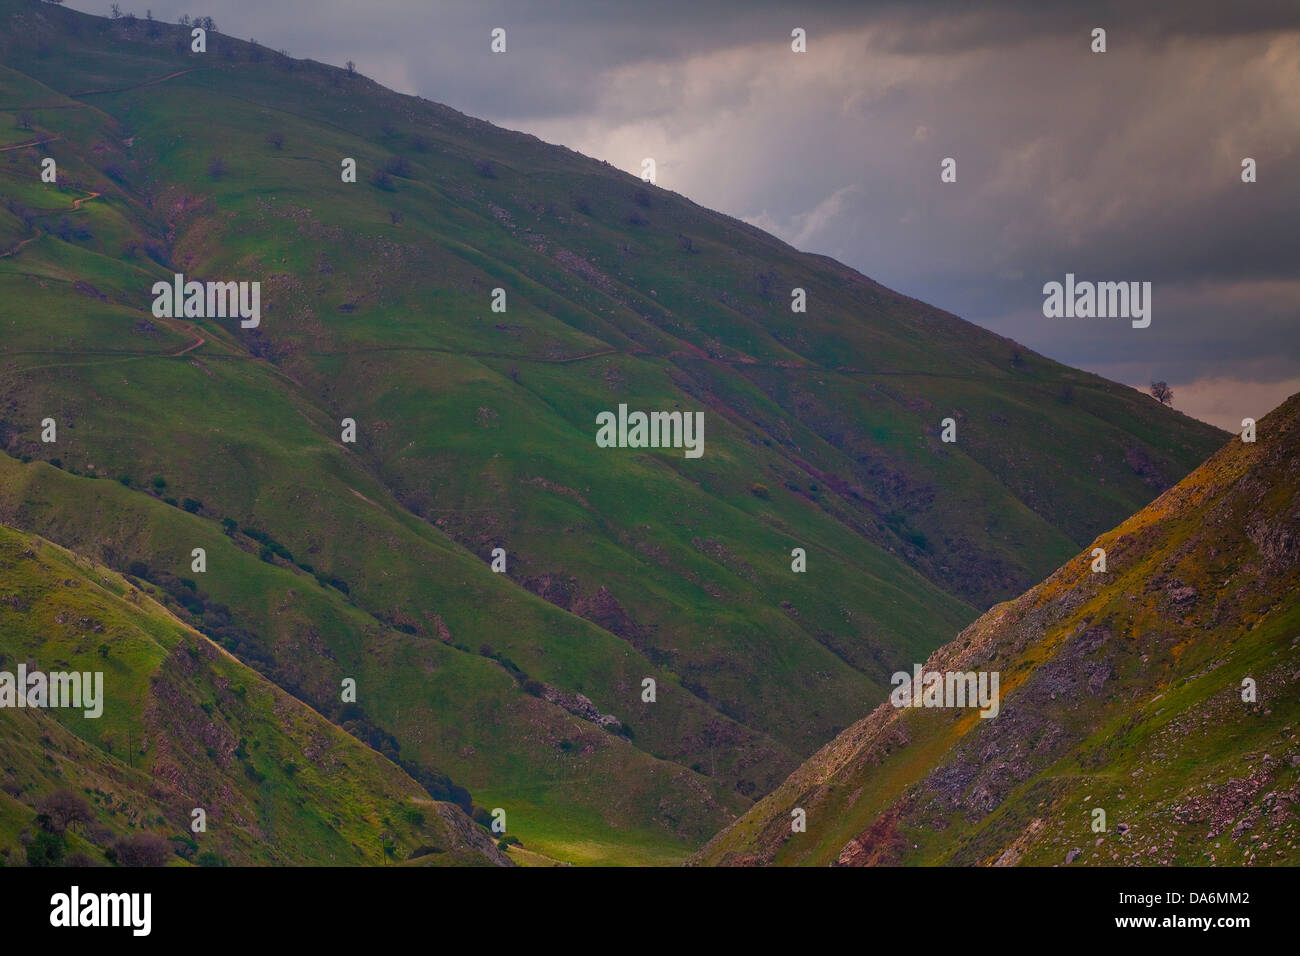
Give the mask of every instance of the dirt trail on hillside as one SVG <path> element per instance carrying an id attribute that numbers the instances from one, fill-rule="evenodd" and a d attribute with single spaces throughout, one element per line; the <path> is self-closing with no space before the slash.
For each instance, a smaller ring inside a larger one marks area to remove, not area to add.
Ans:
<path id="1" fill-rule="evenodd" d="M 43 234 L 38 232 L 37 234 L 21 241 L 13 248 L 0 254 L 0 258 L 6 257 L 14 255 L 18 252 L 25 246 L 41 236 Z"/>
<path id="2" fill-rule="evenodd" d="M 118 88 L 94 89 L 69 93 L 64 95 L 73 97 L 124 92 L 163 82 L 179 76 L 187 74 L 199 68 L 188 68 L 170 74 L 127 86 Z"/>
<path id="3" fill-rule="evenodd" d="M 38 229 L 35 235 L 21 241 L 11 249 L 0 254 L 0 258 L 14 255 L 28 244 L 46 234 Z M 82 203 L 98 198 L 103 194 L 91 191 L 89 195 L 74 200 L 68 211 L 81 211 Z M 44 214 L 62 211 L 57 209 L 50 209 L 32 210 Z"/>
<path id="4" fill-rule="evenodd" d="M 56 134 L 46 138 L 4 147 L 0 147 L 0 152 L 18 149 L 36 147 L 57 140 L 61 138 L 60 134 Z"/>
<path id="5" fill-rule="evenodd" d="M 197 339 L 188 345 L 169 353 L 165 353 L 170 357 L 183 355 L 205 344 L 207 340 L 202 334 L 198 334 Z"/>
<path id="6" fill-rule="evenodd" d="M 470 350 L 436 346 L 359 346 L 351 349 L 341 350 L 315 350 L 305 353 L 313 356 L 332 355 L 354 355 L 360 353 L 385 352 L 435 352 L 481 358 L 515 359 L 521 361 L 549 364 L 564 364 L 619 353 L 619 349 L 611 348 L 560 358 L 533 357 L 512 353 L 478 350 Z"/>

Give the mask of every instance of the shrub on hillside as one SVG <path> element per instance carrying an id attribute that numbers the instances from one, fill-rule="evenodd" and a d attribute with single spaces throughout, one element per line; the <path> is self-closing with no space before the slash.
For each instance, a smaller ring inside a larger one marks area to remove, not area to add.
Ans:
<path id="1" fill-rule="evenodd" d="M 170 842 L 159 835 L 149 832 L 138 832 L 122 837 L 115 841 L 112 847 L 115 862 L 120 866 L 133 867 L 156 867 L 165 865 L 172 857 L 172 848 Z"/>
<path id="2" fill-rule="evenodd" d="M 44 829 L 38 829 L 32 840 L 26 847 L 26 854 L 28 865 L 35 867 L 47 867 L 58 866 L 63 861 L 66 851 L 66 838 L 61 834 L 56 834 Z"/>
<path id="3" fill-rule="evenodd" d="M 169 841 L 172 845 L 172 849 L 175 854 L 186 860 L 193 860 L 198 851 L 198 844 L 191 837 L 184 835 L 177 835 L 169 838 Z"/>

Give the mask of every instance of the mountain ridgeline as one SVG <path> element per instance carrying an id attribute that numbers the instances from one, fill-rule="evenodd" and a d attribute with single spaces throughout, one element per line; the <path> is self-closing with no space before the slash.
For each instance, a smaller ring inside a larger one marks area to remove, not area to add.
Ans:
<path id="1" fill-rule="evenodd" d="M 822 749 L 696 857 L 706 864 L 1293 866 L 1300 862 L 1300 432 L 1300 394 L 1259 421 L 1254 444 L 1235 438 L 1191 475 L 1021 597 L 993 608 L 927 660 L 925 671 L 999 673 L 1003 700 L 998 715 L 986 720 L 970 709 L 912 708 L 885 702 Z M 1106 552 L 1106 571 L 1094 571 L 1093 547 Z M 805 814 L 806 831 L 792 832 L 791 811 Z"/>
<path id="2" fill-rule="evenodd" d="M 112 569 L 182 622 L 376 750 L 438 799 L 507 813 L 507 832 L 550 858 L 575 862 L 681 862 L 886 694 L 890 674 L 926 657 L 994 603 L 1017 595 L 1191 471 L 1225 436 L 1128 388 L 1064 366 L 606 164 L 381 87 L 361 76 L 210 32 L 205 53 L 192 52 L 189 29 L 135 19 L 104 20 L 46 4 L 0 0 L 0 521 Z M 257 319 L 155 308 L 155 285 L 186 281 L 259 284 Z M 633 413 L 646 414 L 671 448 L 636 441 Z M 699 431 L 700 456 L 672 443 L 676 421 Z M 135 707 L 108 681 L 106 709 Z M 41 181 L 45 158 L 55 160 L 56 182 Z M 627 421 L 601 441 L 600 422 Z"/>

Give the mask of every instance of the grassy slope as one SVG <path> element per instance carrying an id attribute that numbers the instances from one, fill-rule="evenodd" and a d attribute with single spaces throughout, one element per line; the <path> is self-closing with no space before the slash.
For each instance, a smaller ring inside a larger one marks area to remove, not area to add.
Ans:
<path id="1" fill-rule="evenodd" d="M 118 574 L 34 536 L 0 526 L 0 668 L 12 674 L 23 661 L 30 670 L 104 672 L 104 710 L 99 718 L 87 718 L 81 710 L 0 709 L 0 762 L 4 767 L 4 809 L 0 811 L 0 854 L 9 866 L 23 862 L 19 835 L 33 829 L 34 806 L 51 790 L 70 787 L 92 803 L 96 820 L 77 827 L 69 848 L 103 864 L 102 852 L 120 834 L 144 830 L 170 837 L 193 836 L 200 853 L 213 852 L 231 864 L 352 865 L 385 863 L 384 841 L 391 841 L 393 859 L 404 860 L 420 847 L 438 847 L 432 859 L 443 864 L 486 864 L 498 858 L 483 832 L 471 843 L 442 818 L 458 816 L 470 833 L 477 829 L 458 807 L 436 805 L 408 775 L 187 627 Z M 206 809 L 208 832 L 192 835 L 189 825 L 193 807 Z"/>
<path id="2" fill-rule="evenodd" d="M 1108 573 L 1092 574 L 1090 549 L 1019 599 L 993 609 L 927 662 L 927 670 L 994 670 L 1002 676 L 1002 711 L 986 721 L 969 711 L 896 710 L 886 703 L 825 747 L 747 815 L 714 839 L 695 859 L 702 863 L 1063 864 L 1072 849 L 1089 865 L 1294 864 L 1300 861 L 1298 695 L 1300 680 L 1300 555 L 1294 536 L 1300 512 L 1300 395 L 1261 420 L 1255 445 L 1234 440 L 1176 487 L 1093 544 L 1108 551 Z M 790 834 L 788 811 L 797 805 L 808 811 L 808 833 Z M 1242 702 L 1242 680 L 1256 680 L 1258 701 Z M 1105 833 L 1090 830 L 1097 807 L 1108 813 Z"/>
<path id="3" fill-rule="evenodd" d="M 742 806 L 741 798 L 717 791 L 705 777 L 649 757 L 626 741 L 518 691 L 515 679 L 494 661 L 433 639 L 415 640 L 372 619 L 306 574 L 260 561 L 249 542 L 225 536 L 215 523 L 122 487 L 119 483 L 74 476 L 42 464 L 0 459 L 0 514 L 22 526 L 47 528 L 55 537 L 80 540 L 150 558 L 202 584 L 201 596 L 227 605 L 235 619 L 264 621 L 265 629 L 237 647 L 279 683 L 341 721 L 339 686 L 344 676 L 357 679 L 358 702 L 367 716 L 401 740 L 403 756 L 425 766 L 437 766 L 472 791 L 479 805 L 506 807 L 512 832 L 525 841 L 557 851 L 572 840 L 573 820 L 582 820 L 591 832 L 613 833 L 605 852 L 622 862 L 647 861 L 645 847 L 655 847 L 648 860 L 681 859 L 691 838 Z M 575 655 L 592 642 L 614 640 L 572 616 L 552 631 L 569 634 Z M 190 549 L 203 546 L 207 555 L 207 574 L 188 574 Z M 665 682 L 661 699 L 672 702 L 682 691 Z M 658 710 L 671 722 L 686 708 L 675 706 Z M 534 598 L 535 613 L 561 615 Z M 623 681 L 629 698 L 640 690 L 628 675 Z M 487 581 L 489 572 L 477 566 L 472 572 Z M 635 721 L 648 732 L 653 723 Z M 590 859 L 588 850 L 573 859 Z"/>
<path id="4" fill-rule="evenodd" d="M 937 646 L 991 600 L 1015 593 L 1154 493 L 1131 462 L 1136 447 L 1154 485 L 1178 477 L 1215 444 L 1214 431 L 1105 381 L 1055 365 L 985 332 L 888 291 L 852 272 L 580 156 L 340 74 L 218 37 L 205 58 L 174 51 L 174 31 L 152 39 L 137 28 L 5 0 L 0 101 L 11 121 L 27 106 L 46 147 L 0 153 L 0 189 L 39 215 L 4 226 L 32 242 L 0 263 L 0 435 L 10 451 L 133 482 L 102 521 L 83 520 L 84 485 L 35 472 L 24 478 L 46 488 L 40 509 L 10 494 L 10 518 L 123 568 L 134 560 L 181 575 L 195 535 L 217 536 L 220 517 L 269 532 L 303 564 L 349 585 L 346 599 L 286 567 L 215 562 L 203 587 L 258 639 L 231 646 L 328 713 L 341 667 L 366 661 L 377 694 L 363 701 L 369 719 L 399 740 L 403 757 L 449 773 L 484 799 L 527 806 L 520 832 L 583 860 L 625 844 L 633 859 L 671 859 L 686 852 L 879 696 L 889 672 Z M 145 291 L 174 268 L 202 277 L 261 279 L 265 317 L 256 337 L 228 323 L 152 320 Z M 707 456 L 594 449 L 594 414 L 625 400 L 634 408 L 707 408 Z M 535 679 L 586 696 L 633 728 L 632 746 L 523 693 L 520 680 L 480 653 L 487 645 Z M 165 496 L 203 501 L 194 519 L 177 524 L 148 489 L 152 474 L 166 476 Z M 291 614 L 280 603 L 288 575 L 331 609 Z M 59 159 L 61 186 L 41 186 L 31 173 L 41 154 Z M 937 443 L 938 419 L 951 413 L 962 423 L 958 446 Z M 509 581 L 484 573 L 493 546 L 510 551 Z M 397 155 L 407 162 L 383 189 L 366 179 Z M 810 313 L 793 316 L 786 305 L 792 285 L 809 289 Z M 46 414 L 61 421 L 57 448 L 35 440 Z M 640 704 L 642 676 L 669 689 L 654 706 Z M 339 183 L 339 157 L 357 157 L 361 183 Z M 337 444 L 340 418 L 359 421 L 357 446 Z M 809 574 L 790 574 L 789 550 L 808 548 Z M 510 293 L 505 316 L 487 310 L 494 286 Z M 472 726 L 450 721 L 470 705 L 485 715 Z M 228 169 L 219 180 L 207 175 L 215 153 Z M 84 229 L 57 239 L 63 217 Z"/>

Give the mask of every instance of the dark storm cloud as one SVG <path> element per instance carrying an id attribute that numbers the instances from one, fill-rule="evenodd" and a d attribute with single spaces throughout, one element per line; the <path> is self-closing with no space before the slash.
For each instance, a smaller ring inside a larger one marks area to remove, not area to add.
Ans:
<path id="1" fill-rule="evenodd" d="M 967 0 L 906 0 L 902 2 L 852 5 L 855 10 L 869 10 L 873 22 L 889 28 L 877 45 L 888 52 L 919 54 L 953 53 L 982 48 L 1008 48 L 1026 41 L 1088 33 L 1093 26 L 1128 34 L 1136 43 L 1161 44 L 1177 38 L 1198 37 L 1220 38 L 1295 29 L 1300 16 L 1295 7 L 1282 0 L 1189 0 L 1141 3 L 1128 0 L 1083 3 L 1078 0 L 1004 0 L 976 3 Z"/>
<path id="2" fill-rule="evenodd" d="M 656 157 L 660 185 L 766 228 L 800 248 L 829 254 L 898 289 L 994 329 L 1054 358 L 1139 386 L 1157 377 L 1173 382 L 1179 406 L 1225 425 L 1268 408 L 1233 409 L 1232 401 L 1275 404 L 1300 380 L 1300 6 L 1254 0 L 1084 3 L 1035 0 L 869 3 L 686 2 L 465 2 L 434 4 L 398 0 L 247 3 L 224 0 L 196 9 L 158 2 L 153 15 L 174 21 L 182 12 L 212 15 L 224 31 L 327 62 L 355 61 L 362 72 L 385 84 L 639 171 L 642 156 Z M 1152 281 L 1155 314 L 1148 330 L 1095 320 L 1050 320 L 1041 316 L 1042 285 L 1070 272 L 1084 279 Z M 810 52 L 795 56 L 788 47 L 791 27 L 806 28 Z M 951 155 L 958 163 L 958 183 L 939 183 L 939 161 Z M 1239 165 L 1246 155 L 1258 160 L 1259 182 L 1242 184 Z M 508 53 L 489 53 L 489 30 L 507 29 Z M 1107 29 L 1108 53 L 1089 52 L 1091 28 Z"/>

